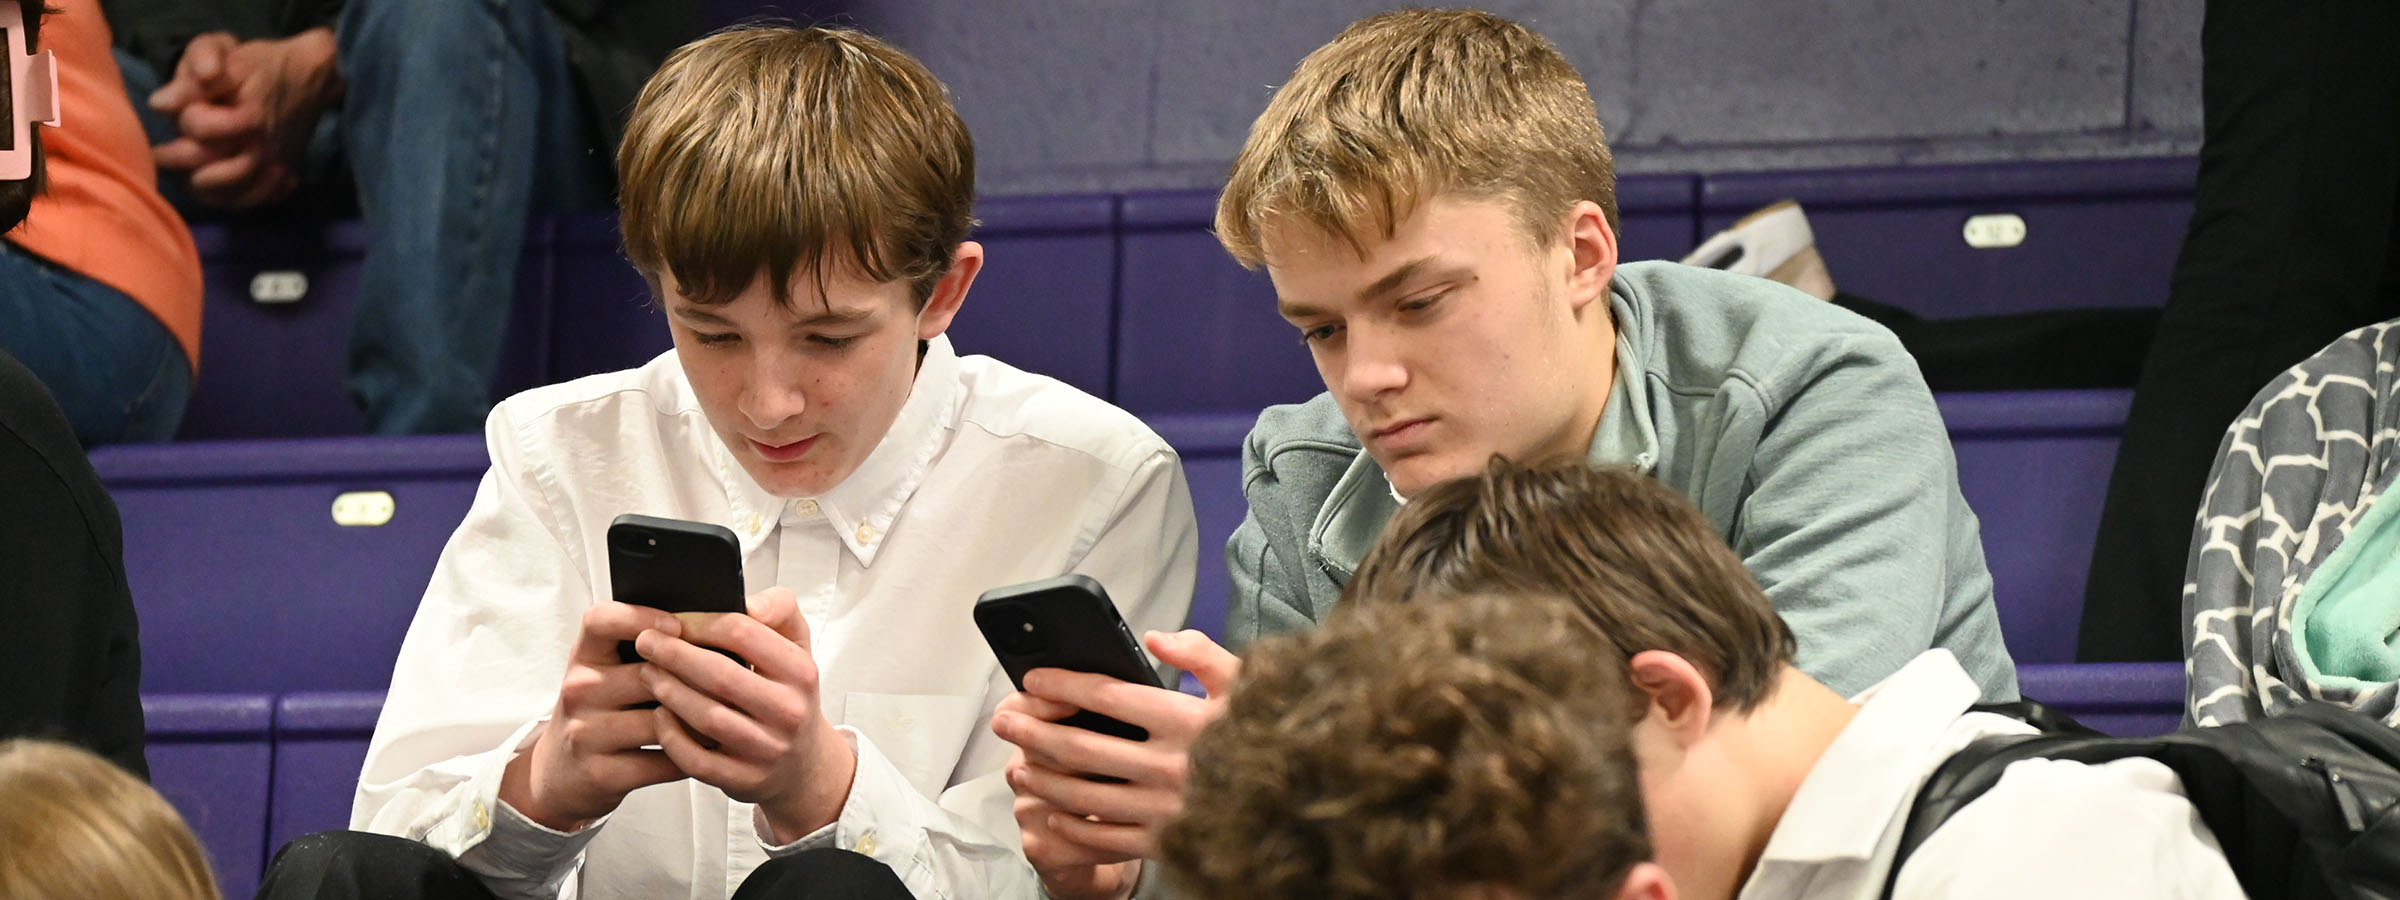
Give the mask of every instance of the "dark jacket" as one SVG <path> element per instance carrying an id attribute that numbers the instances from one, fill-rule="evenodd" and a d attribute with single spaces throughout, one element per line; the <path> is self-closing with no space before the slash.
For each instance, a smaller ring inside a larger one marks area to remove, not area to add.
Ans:
<path id="1" fill-rule="evenodd" d="M 15 359 L 0 352 L 0 623 L 0 737 L 36 736 L 66 740 L 89 748 L 146 778 L 144 719 L 139 696 L 140 660 L 135 612 L 125 580 L 120 521 L 115 507 L 48 391 Z"/>
<path id="2" fill-rule="evenodd" d="M 601 132 L 604 155 L 613 160 L 631 104 L 642 86 L 671 50 L 701 35 L 703 3 L 692 0 L 543 0 L 557 25 L 585 102 Z M 335 25 L 343 5 L 342 0 L 108 0 L 105 11 L 117 45 L 149 62 L 163 81 L 170 78 L 185 46 L 199 34 L 222 30 L 244 39 L 287 36 L 314 27 Z"/>

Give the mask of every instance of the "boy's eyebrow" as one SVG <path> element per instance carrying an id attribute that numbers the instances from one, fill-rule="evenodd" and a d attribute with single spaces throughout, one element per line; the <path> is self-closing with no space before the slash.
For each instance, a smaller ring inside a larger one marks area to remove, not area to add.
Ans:
<path id="1" fill-rule="evenodd" d="M 1398 289 L 1408 282 L 1420 276 L 1438 261 L 1434 256 L 1428 255 L 1404 263 L 1358 292 L 1357 297 L 1362 303 Z M 1296 321 L 1321 315 L 1325 312 L 1318 308 L 1278 297 L 1278 313 L 1287 319 Z"/>
<path id="2" fill-rule="evenodd" d="M 873 315 L 873 309 L 836 310 L 828 308 L 824 311 L 799 320 L 795 326 L 804 328 L 826 325 L 836 325 L 856 323 Z"/>
<path id="3" fill-rule="evenodd" d="M 805 328 L 832 325 L 853 324 L 873 316 L 873 309 L 855 310 L 826 310 L 801 319 L 794 323 L 794 328 Z M 728 327 L 734 324 L 722 316 L 696 305 L 680 304 L 670 307 L 670 314 L 694 324 Z"/>
<path id="4" fill-rule="evenodd" d="M 730 326 L 731 322 L 716 314 L 698 306 L 687 304 L 676 304 L 669 307 L 669 314 L 695 324 Z"/>

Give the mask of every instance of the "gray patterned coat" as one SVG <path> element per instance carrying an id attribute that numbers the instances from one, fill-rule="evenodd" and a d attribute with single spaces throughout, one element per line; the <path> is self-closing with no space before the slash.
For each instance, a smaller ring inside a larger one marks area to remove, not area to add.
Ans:
<path id="1" fill-rule="evenodd" d="M 2266 385 L 2226 433 L 2204 498 L 2187 563 L 2184 605 L 2188 659 L 2187 715 L 2199 725 L 2218 725 L 2282 712 L 2303 699 L 2334 701 L 2399 726 L 2395 683 L 2361 687 L 2311 683 L 2297 656 L 2293 610 L 2306 585 L 2368 507 L 2391 487 L 2400 443 L 2400 388 L 2395 385 L 2396 362 L 2400 362 L 2400 319 L 2353 331 Z"/>

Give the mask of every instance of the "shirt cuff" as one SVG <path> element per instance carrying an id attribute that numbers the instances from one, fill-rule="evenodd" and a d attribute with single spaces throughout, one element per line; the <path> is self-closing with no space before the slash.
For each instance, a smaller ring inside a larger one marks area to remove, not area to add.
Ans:
<path id="1" fill-rule="evenodd" d="M 841 725 L 835 729 L 850 747 L 857 759 L 851 784 L 843 807 L 836 820 L 788 843 L 778 845 L 774 843 L 773 830 L 762 809 L 753 808 L 753 825 L 757 840 L 771 857 L 783 857 L 806 850 L 834 847 L 850 849 L 872 857 L 872 829 L 859 786 L 868 777 L 867 754 L 860 746 L 867 740 L 852 727 Z M 857 845 L 861 834 L 868 835 L 868 849 L 860 849 Z"/>
<path id="2" fill-rule="evenodd" d="M 546 715 L 522 726 L 505 745 L 505 752 L 492 754 L 458 797 L 463 807 L 431 830 L 424 838 L 429 845 L 447 851 L 499 897 L 554 897 L 578 865 L 584 848 L 596 837 L 607 815 L 572 831 L 560 831 L 537 823 L 497 797 L 507 764 L 530 749 L 550 720 Z"/>

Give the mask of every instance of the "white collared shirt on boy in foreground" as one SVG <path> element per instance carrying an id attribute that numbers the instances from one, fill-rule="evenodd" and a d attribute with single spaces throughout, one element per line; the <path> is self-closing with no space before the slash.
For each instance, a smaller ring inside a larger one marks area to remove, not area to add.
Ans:
<path id="1" fill-rule="evenodd" d="M 1078 571 L 1102 582 L 1135 632 L 1181 628 L 1192 596 L 1197 537 L 1189 491 L 1175 452 L 1131 415 L 1062 384 L 980 356 L 958 357 L 945 337 L 932 340 L 899 418 L 859 468 L 822 497 L 786 500 L 761 490 L 709 426 L 672 351 L 642 367 L 529 391 L 499 405 L 486 428 L 493 465 L 441 559 L 403 646 L 361 778 L 352 827 L 418 839 L 456 856 L 502 896 L 724 899 L 770 854 L 829 845 L 885 861 L 919 897 L 1037 896 L 1001 772 L 1010 750 L 987 726 L 993 709 L 1012 689 L 970 618 L 973 600 L 990 588 Z M 496 796 L 508 758 L 530 747 L 553 707 L 582 612 L 609 590 L 605 527 L 627 511 L 722 524 L 740 537 L 747 591 L 790 587 L 812 635 L 824 713 L 858 751 L 857 775 L 836 823 L 781 848 L 751 807 L 690 779 L 635 790 L 612 815 L 571 834 L 548 830 L 503 805 Z"/>
<path id="2" fill-rule="evenodd" d="M 1892 894 L 1893 900 L 2007 898 L 2179 898 L 2240 900 L 2244 895 L 2214 835 L 2200 819 L 2173 771 L 2156 760 L 2136 758 L 2096 765 L 2054 760 L 2028 760 L 2009 766 L 1994 787 L 1944 822 L 1904 863 Z M 1979 688 L 1947 650 L 1923 652 L 1895 674 L 1853 698 L 1860 710 L 1811 769 L 1778 822 L 1737 900 L 1871 900 L 1881 897 L 1917 787 L 1948 757 L 1984 735 L 2033 733 L 2033 727 L 2007 716 L 1967 711 L 1978 701 Z"/>

